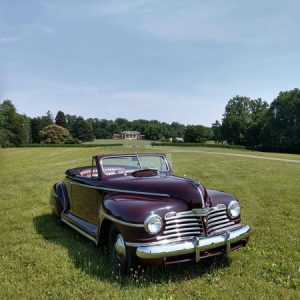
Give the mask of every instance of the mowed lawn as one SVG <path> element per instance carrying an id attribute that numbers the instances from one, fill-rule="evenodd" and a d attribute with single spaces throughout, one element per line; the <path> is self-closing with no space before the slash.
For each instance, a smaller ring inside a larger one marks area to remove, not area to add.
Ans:
<path id="1" fill-rule="evenodd" d="M 103 148 L 42 148 L 0 149 L 0 299 L 24 298 L 37 299 L 43 298 L 90 299 L 186 299 L 190 298 L 203 299 L 227 299 L 233 297 L 245 299 L 300 299 L 300 164 L 289 162 L 220 155 L 205 153 L 210 149 L 160 148 L 101 147 Z M 96 248 L 93 244 L 70 228 L 58 225 L 50 213 L 49 194 L 52 184 L 63 177 L 66 169 L 77 166 L 90 164 L 92 155 L 99 153 L 125 153 L 132 151 L 165 151 L 169 154 L 175 173 L 198 179 L 207 187 L 230 192 L 237 196 L 241 202 L 243 222 L 252 226 L 252 236 L 247 247 L 231 253 L 230 257 L 215 258 L 200 262 L 164 267 L 151 268 L 137 277 L 133 276 L 125 278 L 114 272 L 110 264 L 105 250 Z M 292 159 L 300 159 L 300 156 L 293 155 Z"/>

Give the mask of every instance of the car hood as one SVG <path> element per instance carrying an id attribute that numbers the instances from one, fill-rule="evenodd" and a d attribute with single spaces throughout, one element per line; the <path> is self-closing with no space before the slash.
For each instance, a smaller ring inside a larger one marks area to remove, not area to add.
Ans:
<path id="1" fill-rule="evenodd" d="M 199 182 L 194 181 L 190 179 L 180 177 L 165 175 L 156 175 L 158 176 L 144 177 L 136 177 L 130 176 L 118 177 L 112 178 L 106 181 L 107 185 L 112 189 L 120 190 L 133 191 L 142 193 L 147 194 L 147 193 L 151 194 L 155 193 L 156 194 L 181 200 L 187 203 L 190 208 L 199 208 L 203 206 L 208 200 L 208 195 L 206 190 L 203 185 Z"/>

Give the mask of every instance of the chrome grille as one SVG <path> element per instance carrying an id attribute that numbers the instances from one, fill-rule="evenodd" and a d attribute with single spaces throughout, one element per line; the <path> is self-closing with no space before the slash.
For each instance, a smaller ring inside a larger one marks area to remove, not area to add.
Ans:
<path id="1" fill-rule="evenodd" d="M 231 230 L 239 227 L 241 225 L 235 223 L 228 218 L 226 211 L 226 206 L 223 204 L 216 205 L 218 206 L 204 208 L 194 209 L 190 211 L 180 212 L 177 213 L 173 212 L 167 213 L 165 217 L 165 225 L 163 230 L 162 235 L 158 236 L 156 240 L 171 240 L 181 238 L 187 239 L 195 237 L 202 237 L 207 236 L 227 230 Z"/>
<path id="2" fill-rule="evenodd" d="M 216 233 L 227 230 L 237 228 L 241 225 L 237 224 L 236 224 L 228 218 L 225 205 L 222 205 L 225 207 L 219 207 L 221 208 L 215 210 L 211 210 L 207 215 L 207 221 L 206 226 L 207 234 L 208 236 L 214 233 Z"/>
<path id="3" fill-rule="evenodd" d="M 166 219 L 165 224 L 164 230 L 162 235 L 157 237 L 158 240 L 167 239 L 186 238 L 197 236 L 204 236 L 204 228 L 202 220 L 200 216 L 190 215 L 182 215 L 176 214 L 176 216 L 172 217 Z"/>

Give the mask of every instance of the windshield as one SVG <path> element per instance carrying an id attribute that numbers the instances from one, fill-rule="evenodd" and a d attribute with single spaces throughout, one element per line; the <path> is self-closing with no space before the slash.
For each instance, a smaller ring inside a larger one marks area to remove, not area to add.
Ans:
<path id="1" fill-rule="evenodd" d="M 105 175 L 114 175 L 127 173 L 131 173 L 138 170 L 145 169 L 155 169 L 161 172 L 165 172 L 169 170 L 168 163 L 164 157 L 159 155 L 130 155 L 126 156 L 113 156 L 101 159 L 101 164 L 103 171 Z"/>

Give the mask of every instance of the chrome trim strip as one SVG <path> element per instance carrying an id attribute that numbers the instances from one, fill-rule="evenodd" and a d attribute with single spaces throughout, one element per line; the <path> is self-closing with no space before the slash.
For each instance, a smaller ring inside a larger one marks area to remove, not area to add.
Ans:
<path id="1" fill-rule="evenodd" d="M 121 192 L 130 194 L 145 195 L 161 197 L 170 197 L 170 195 L 169 194 L 157 193 L 143 192 L 127 190 L 117 189 L 112 188 L 98 187 L 85 184 L 78 183 L 73 181 L 74 182 L 69 182 L 72 184 L 70 185 L 75 185 L 84 187 L 89 188 L 106 191 L 117 192 Z M 68 177 L 73 180 L 75 180 L 71 177 Z"/>
<path id="2" fill-rule="evenodd" d="M 126 242 L 126 245 L 132 247 L 141 247 L 146 246 L 163 245 L 178 242 L 182 242 L 189 241 L 193 238 L 190 237 L 179 237 L 172 239 L 168 239 L 152 242 L 142 242 L 138 243 L 134 242 Z"/>
<path id="3" fill-rule="evenodd" d="M 163 242 L 157 245 L 138 246 L 136 250 L 136 254 L 139 258 L 146 259 L 154 259 L 163 258 L 182 255 L 187 254 L 195 254 L 195 257 L 199 262 L 200 258 L 200 252 L 209 250 L 225 246 L 227 252 L 229 252 L 231 244 L 248 238 L 250 234 L 251 228 L 247 225 L 245 225 L 241 228 L 231 232 L 227 231 L 224 234 L 212 237 L 204 238 L 196 238 L 191 240 L 183 241 L 175 243 L 167 243 Z M 127 243 L 128 246 L 132 246 L 133 244 Z"/>
<path id="4" fill-rule="evenodd" d="M 63 217 L 62 215 L 61 221 L 68 225 L 69 226 L 77 231 L 84 236 L 92 241 L 96 244 L 97 244 L 97 240 L 88 234 L 77 227 L 63 218 Z"/>
<path id="5" fill-rule="evenodd" d="M 197 189 L 199 192 L 201 199 L 202 208 L 206 207 L 205 206 L 205 202 L 204 199 L 203 194 L 199 186 L 198 185 Z"/>
<path id="6" fill-rule="evenodd" d="M 165 220 L 172 220 L 184 217 L 195 217 L 208 216 L 212 214 L 214 214 L 214 215 L 226 213 L 226 206 L 223 204 L 218 204 L 217 206 L 211 207 L 200 208 L 191 210 L 190 211 L 178 212 L 170 217 L 167 217 L 168 214 L 166 214 Z"/>
<path id="7" fill-rule="evenodd" d="M 119 192 L 131 194 L 144 195 L 152 196 L 163 197 L 170 197 L 170 195 L 169 194 L 157 193 L 143 192 L 127 190 L 118 189 L 102 188 L 101 188 L 102 190 L 115 192 Z"/>
<path id="8" fill-rule="evenodd" d="M 142 228 L 144 228 L 144 224 L 137 224 L 125 222 L 115 218 L 111 216 L 100 210 L 99 209 L 99 213 L 103 215 L 105 218 L 117 223 L 119 223 L 119 224 L 131 227 Z"/>
<path id="9" fill-rule="evenodd" d="M 166 225 L 165 228 L 166 230 L 175 229 L 179 229 L 192 226 L 199 226 L 198 229 L 201 228 L 203 228 L 203 224 L 201 223 L 194 222 L 192 223 L 186 223 L 182 224 L 180 223 L 173 225 Z"/>
<path id="10" fill-rule="evenodd" d="M 195 218 L 190 218 L 188 219 L 177 219 L 166 221 L 167 226 L 168 224 L 172 224 L 183 223 L 188 222 L 186 223 L 191 222 L 196 222 L 199 220 Z"/>
<path id="11" fill-rule="evenodd" d="M 193 230 L 186 232 L 177 232 L 173 234 L 170 234 L 162 236 L 158 236 L 157 239 L 158 240 L 166 239 L 174 237 L 178 237 L 185 236 L 190 235 L 188 236 L 194 237 L 196 235 L 202 235 L 199 229 L 197 231 Z"/>
<path id="12" fill-rule="evenodd" d="M 168 235 L 166 234 L 175 233 L 180 233 L 182 232 L 191 230 L 192 231 L 196 231 L 200 232 L 199 227 L 189 227 L 185 228 L 177 228 L 163 231 L 163 234 Z"/>

